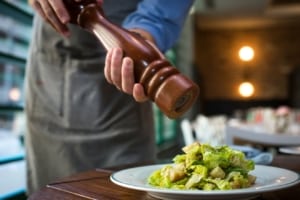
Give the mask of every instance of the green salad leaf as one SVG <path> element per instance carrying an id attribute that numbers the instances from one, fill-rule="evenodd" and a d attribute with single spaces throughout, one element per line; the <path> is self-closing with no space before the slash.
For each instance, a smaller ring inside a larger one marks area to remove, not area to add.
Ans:
<path id="1" fill-rule="evenodd" d="M 183 154 L 176 155 L 173 159 L 174 163 L 166 165 L 160 169 L 153 172 L 148 178 L 148 183 L 151 185 L 162 188 L 179 189 L 218 190 L 228 190 L 232 189 L 245 188 L 249 187 L 255 183 L 256 177 L 250 174 L 250 171 L 254 170 L 255 166 L 254 161 L 246 159 L 246 158 L 243 152 L 233 149 L 226 145 L 214 147 L 208 144 L 201 144 L 197 142 L 182 148 Z"/>

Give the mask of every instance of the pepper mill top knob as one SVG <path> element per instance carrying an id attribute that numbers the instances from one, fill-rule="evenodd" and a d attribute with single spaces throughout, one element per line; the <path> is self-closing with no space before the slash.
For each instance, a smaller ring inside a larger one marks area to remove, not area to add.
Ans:
<path id="1" fill-rule="evenodd" d="M 73 0 L 64 0 L 66 6 L 71 16 L 71 22 L 93 33 L 100 41 L 105 48 L 108 49 L 116 47 L 121 47 L 123 50 L 125 55 L 133 59 L 134 63 L 134 67 L 135 81 L 142 84 L 148 97 L 155 102 L 162 112 L 170 118 L 177 118 L 184 114 L 192 105 L 198 96 L 199 92 L 199 87 L 192 81 L 182 74 L 165 58 L 161 52 L 139 35 L 114 24 L 105 18 L 102 8 L 98 5 L 95 0 L 87 0 L 80 2 L 76 2 Z"/>

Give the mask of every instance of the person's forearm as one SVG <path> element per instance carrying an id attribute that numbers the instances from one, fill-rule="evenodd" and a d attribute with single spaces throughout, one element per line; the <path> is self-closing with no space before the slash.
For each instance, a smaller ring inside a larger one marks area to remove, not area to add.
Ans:
<path id="1" fill-rule="evenodd" d="M 143 0 L 138 6 L 136 11 L 129 15 L 124 21 L 123 26 L 128 29 L 140 29 L 145 31 L 149 33 L 152 37 L 155 43 L 160 50 L 164 52 L 170 48 L 175 42 L 178 38 L 183 25 L 194 0 Z"/>
<path id="2" fill-rule="evenodd" d="M 156 43 L 152 35 L 148 32 L 142 29 L 134 28 L 135 29 L 130 29 L 130 31 L 137 33 L 143 37 L 145 39 L 155 44 L 156 44 Z"/>

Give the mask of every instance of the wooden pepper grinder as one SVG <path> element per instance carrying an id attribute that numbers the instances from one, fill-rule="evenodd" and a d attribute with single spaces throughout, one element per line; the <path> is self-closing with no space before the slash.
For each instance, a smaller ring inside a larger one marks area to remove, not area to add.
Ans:
<path id="1" fill-rule="evenodd" d="M 164 114 L 170 118 L 178 118 L 188 110 L 195 101 L 199 93 L 199 87 L 193 82 L 182 74 L 168 62 L 161 52 L 151 45 L 143 38 L 137 34 L 129 31 L 112 23 L 105 18 L 102 8 L 97 4 L 95 0 L 85 0 L 81 2 L 77 2 L 74 0 L 64 0 L 65 5 L 69 12 L 71 17 L 71 22 L 93 33 L 100 41 L 107 50 L 111 48 L 118 47 L 122 48 L 125 55 L 133 59 L 134 65 L 135 81 L 142 84 L 148 97 L 156 103 L 156 104 Z"/>

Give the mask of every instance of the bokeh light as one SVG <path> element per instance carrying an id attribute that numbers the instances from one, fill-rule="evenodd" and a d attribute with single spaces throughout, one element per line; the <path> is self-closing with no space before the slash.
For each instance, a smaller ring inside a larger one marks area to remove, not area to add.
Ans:
<path id="1" fill-rule="evenodd" d="M 254 51 L 252 47 L 248 46 L 243 46 L 239 51 L 239 55 L 240 59 L 247 62 L 252 60 L 254 57 Z"/>
<path id="2" fill-rule="evenodd" d="M 9 97 L 12 101 L 16 102 L 20 100 L 21 94 L 20 89 L 18 88 L 11 88 L 9 92 Z"/>
<path id="3" fill-rule="evenodd" d="M 242 82 L 239 86 L 239 92 L 242 97 L 251 97 L 254 93 L 254 87 L 252 83 L 248 82 Z"/>

